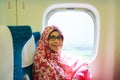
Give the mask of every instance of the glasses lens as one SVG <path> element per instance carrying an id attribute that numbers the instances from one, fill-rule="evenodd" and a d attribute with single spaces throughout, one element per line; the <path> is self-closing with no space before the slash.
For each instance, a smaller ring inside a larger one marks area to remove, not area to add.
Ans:
<path id="1" fill-rule="evenodd" d="M 58 36 L 56 37 L 58 40 L 62 40 L 62 36 Z"/>
<path id="2" fill-rule="evenodd" d="M 57 40 L 55 39 L 59 40 L 62 40 L 62 36 L 61 35 L 57 36 L 55 36 L 51 35 L 50 37 L 49 35 L 49 40 Z"/>

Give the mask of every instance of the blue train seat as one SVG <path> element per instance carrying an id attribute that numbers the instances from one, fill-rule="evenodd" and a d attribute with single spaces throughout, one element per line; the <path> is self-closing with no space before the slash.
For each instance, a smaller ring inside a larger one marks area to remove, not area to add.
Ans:
<path id="1" fill-rule="evenodd" d="M 21 25 L 23 26 L 0 26 L 0 66 L 1 64 L 0 69 L 0 80 L 32 80 L 32 70 L 33 60 L 36 48 L 39 40 L 41 36 L 40 32 L 32 32 L 32 30 L 30 26 L 25 26 Z"/>
<path id="2" fill-rule="evenodd" d="M 24 75 L 28 74 L 27 75 L 29 76 L 30 80 L 32 80 L 32 62 L 34 54 L 35 48 L 34 38 L 32 36 L 32 31 L 30 26 L 8 26 L 8 28 L 9 28 L 12 35 L 13 41 L 14 58 L 14 63 L 13 61 L 14 65 L 14 71 L 13 76 L 14 74 L 14 80 L 22 80 L 24 79 Z M 26 56 L 26 60 L 25 58 Z"/>

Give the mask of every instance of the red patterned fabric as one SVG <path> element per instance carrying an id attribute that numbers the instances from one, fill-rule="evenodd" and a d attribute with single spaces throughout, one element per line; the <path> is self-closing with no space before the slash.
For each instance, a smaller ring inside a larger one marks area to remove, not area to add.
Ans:
<path id="1" fill-rule="evenodd" d="M 77 67 L 77 62 L 76 62 L 71 66 L 67 65 L 64 59 L 60 57 L 61 50 L 57 51 L 59 52 L 54 53 L 49 49 L 48 44 L 48 37 L 50 33 L 54 30 L 57 30 L 62 36 L 62 32 L 55 26 L 49 26 L 47 27 L 46 27 L 42 35 L 38 45 L 34 59 L 33 72 L 33 76 L 34 80 L 90 80 L 90 73 L 88 69 L 88 65 L 86 64 L 79 65 L 79 67 Z"/>

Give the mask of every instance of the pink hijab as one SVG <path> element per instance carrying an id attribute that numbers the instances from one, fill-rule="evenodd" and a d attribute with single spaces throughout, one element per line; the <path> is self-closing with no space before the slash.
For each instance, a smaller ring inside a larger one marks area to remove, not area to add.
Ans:
<path id="1" fill-rule="evenodd" d="M 55 26 L 49 26 L 45 28 L 44 32 L 43 32 L 38 44 L 38 45 L 34 59 L 33 72 L 33 80 L 76 80 L 74 79 L 79 80 L 90 80 L 90 75 L 87 64 L 83 64 L 81 65 L 77 68 L 76 69 L 77 62 L 76 62 L 71 66 L 67 65 L 64 60 L 60 57 L 61 50 L 59 50 L 59 51 L 55 53 L 49 49 L 48 44 L 48 38 L 50 34 L 53 30 L 57 30 L 63 37 L 63 35 L 59 28 Z"/>

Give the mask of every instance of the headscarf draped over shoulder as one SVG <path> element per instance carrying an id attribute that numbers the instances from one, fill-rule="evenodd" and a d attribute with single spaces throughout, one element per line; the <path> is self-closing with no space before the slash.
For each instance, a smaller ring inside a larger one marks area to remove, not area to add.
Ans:
<path id="1" fill-rule="evenodd" d="M 45 28 L 39 41 L 38 45 L 34 59 L 33 71 L 34 79 L 35 80 L 70 80 L 68 76 L 63 70 L 60 66 L 57 65 L 57 60 L 59 59 L 60 55 L 58 55 L 62 52 L 61 51 L 60 49 L 59 52 L 52 53 L 54 52 L 50 50 L 52 49 L 49 49 L 48 44 L 48 38 L 51 32 L 55 30 L 57 30 L 62 37 L 63 37 L 63 35 L 59 28 L 55 26 L 49 26 Z M 52 60 L 54 59 L 54 56 L 56 60 Z M 57 57 L 59 58 L 56 58 Z"/>
<path id="2" fill-rule="evenodd" d="M 57 30 L 62 37 L 63 37 L 63 35 L 59 28 L 55 26 L 49 26 L 45 28 L 39 41 L 38 45 L 34 59 L 33 70 L 33 80 L 74 80 L 74 78 L 78 80 L 90 80 L 90 76 L 88 68 L 88 65 L 86 64 L 80 65 L 79 68 L 76 68 L 77 62 L 74 63 L 73 66 L 71 66 L 67 65 L 63 59 L 61 59 L 59 53 L 60 55 L 61 51 L 60 49 L 58 52 L 52 53 L 54 52 L 50 50 L 48 46 L 48 38 L 51 32 L 55 30 Z M 54 58 L 55 56 L 55 60 L 53 60 Z M 52 60 L 51 58 L 52 56 Z M 57 57 L 59 58 L 56 58 Z"/>

